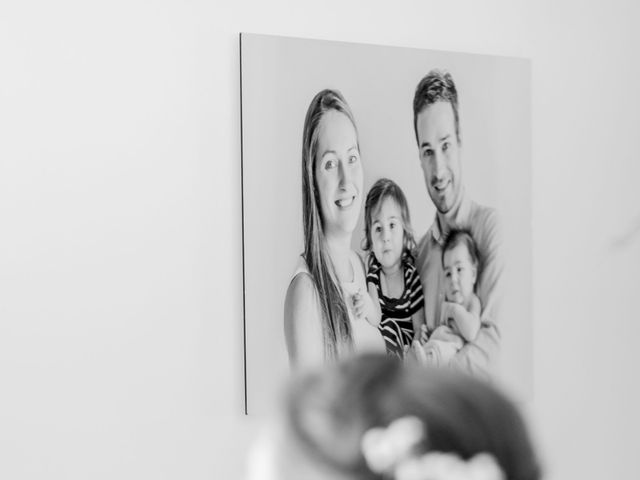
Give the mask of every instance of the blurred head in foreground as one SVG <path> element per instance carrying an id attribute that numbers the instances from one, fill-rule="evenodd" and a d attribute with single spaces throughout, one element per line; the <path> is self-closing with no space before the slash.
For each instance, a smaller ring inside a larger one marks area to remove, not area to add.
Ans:
<path id="1" fill-rule="evenodd" d="M 417 480 L 536 480 L 540 478 L 540 469 L 523 419 L 513 404 L 493 387 L 479 380 L 451 371 L 406 366 L 385 355 L 366 355 L 296 378 L 287 391 L 282 409 L 257 442 L 250 458 L 249 480 L 358 480 L 372 479 Z"/>

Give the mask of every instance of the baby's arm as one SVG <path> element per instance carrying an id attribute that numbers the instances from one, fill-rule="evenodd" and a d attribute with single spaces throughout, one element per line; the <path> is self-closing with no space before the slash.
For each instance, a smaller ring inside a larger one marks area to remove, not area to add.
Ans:
<path id="1" fill-rule="evenodd" d="M 368 293 L 357 292 L 353 297 L 354 305 L 354 311 L 357 318 L 365 318 L 372 326 L 377 327 L 381 320 L 381 310 L 376 287 L 372 283 L 368 283 Z"/>
<path id="2" fill-rule="evenodd" d="M 458 304 L 450 302 L 446 302 L 447 314 L 448 319 L 452 319 L 455 325 L 456 329 L 466 341 L 474 341 L 481 326 L 480 314 L 481 310 L 480 300 L 474 294 L 471 300 L 470 310 L 468 311 L 462 306 Z"/>

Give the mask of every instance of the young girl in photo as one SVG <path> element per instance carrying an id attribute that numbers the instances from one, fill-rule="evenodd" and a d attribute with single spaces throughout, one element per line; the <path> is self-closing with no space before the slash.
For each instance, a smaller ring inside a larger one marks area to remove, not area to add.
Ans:
<path id="1" fill-rule="evenodd" d="M 367 288 L 375 309 L 375 317 L 371 323 L 377 323 L 385 342 L 387 352 L 402 358 L 413 342 L 419 342 L 424 322 L 424 298 L 419 275 L 414 265 L 414 256 L 415 242 L 411 228 L 409 211 L 405 196 L 399 186 L 389 179 L 380 179 L 371 188 L 365 201 L 365 237 L 362 248 L 369 253 L 367 264 Z"/>

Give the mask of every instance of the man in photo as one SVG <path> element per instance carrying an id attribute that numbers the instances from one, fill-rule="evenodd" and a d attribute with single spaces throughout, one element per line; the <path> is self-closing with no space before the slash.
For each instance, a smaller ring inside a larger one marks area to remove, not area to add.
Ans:
<path id="1" fill-rule="evenodd" d="M 432 69 L 418 84 L 413 101 L 414 127 L 419 153 L 419 157 L 428 193 L 437 211 L 433 223 L 418 245 L 416 266 L 419 272 L 425 297 L 425 315 L 429 334 L 439 326 L 453 324 L 450 314 L 455 308 L 452 299 L 447 297 L 447 291 L 455 290 L 456 279 L 449 277 L 450 267 L 446 277 L 443 268 L 443 247 L 450 231 L 466 231 L 477 245 L 479 261 L 478 276 L 475 291 L 481 303 L 481 326 L 474 339 L 464 339 L 463 345 L 449 361 L 449 365 L 480 376 L 490 375 L 498 353 L 500 344 L 499 320 L 500 282 L 503 270 L 499 222 L 496 210 L 476 203 L 467 196 L 464 188 L 461 164 L 462 146 L 457 90 L 450 73 Z M 454 268 L 453 273 L 464 273 Z"/>

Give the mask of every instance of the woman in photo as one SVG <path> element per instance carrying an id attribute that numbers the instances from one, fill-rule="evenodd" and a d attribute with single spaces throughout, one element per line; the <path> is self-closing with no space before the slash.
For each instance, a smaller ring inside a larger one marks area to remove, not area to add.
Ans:
<path id="1" fill-rule="evenodd" d="M 384 342 L 375 324 L 366 320 L 375 318 L 374 306 L 366 290 L 364 267 L 361 258 L 351 249 L 351 241 L 362 206 L 363 194 L 363 174 L 357 130 L 353 114 L 341 94 L 334 90 L 323 90 L 314 97 L 307 111 L 303 132 L 302 169 L 304 248 L 286 295 L 284 310 L 284 329 L 290 365 L 296 367 L 332 362 L 356 352 L 369 351 L 385 352 Z"/>

